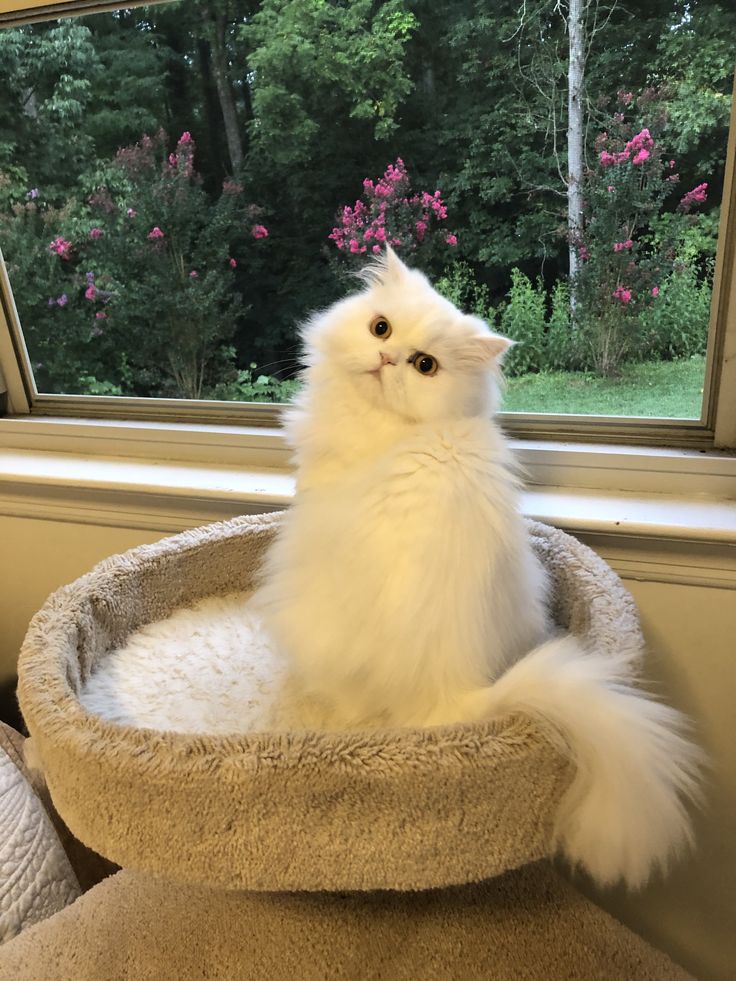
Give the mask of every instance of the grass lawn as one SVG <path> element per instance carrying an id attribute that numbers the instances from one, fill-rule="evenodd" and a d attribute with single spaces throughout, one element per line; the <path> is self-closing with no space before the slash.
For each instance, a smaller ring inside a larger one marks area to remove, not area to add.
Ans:
<path id="1" fill-rule="evenodd" d="M 586 372 L 553 372 L 527 375 L 508 379 L 502 407 L 504 411 L 536 413 L 551 413 L 688 418 L 700 418 L 705 372 L 705 358 L 700 355 L 685 360 L 624 365 L 620 379 L 603 379 Z"/>

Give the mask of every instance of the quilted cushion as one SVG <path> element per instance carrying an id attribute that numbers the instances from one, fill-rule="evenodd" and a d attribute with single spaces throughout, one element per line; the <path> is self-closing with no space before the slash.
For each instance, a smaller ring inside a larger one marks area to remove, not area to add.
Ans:
<path id="1" fill-rule="evenodd" d="M 41 801 L 30 784 L 20 751 L 21 736 L 4 727 L 0 731 L 0 943 L 14 937 L 26 927 L 49 917 L 75 900 L 80 894 L 79 885 L 62 845 Z"/>

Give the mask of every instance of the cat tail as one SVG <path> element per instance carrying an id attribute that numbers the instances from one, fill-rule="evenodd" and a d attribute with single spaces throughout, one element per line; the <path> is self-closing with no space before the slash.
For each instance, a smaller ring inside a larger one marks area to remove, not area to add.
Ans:
<path id="1" fill-rule="evenodd" d="M 684 801 L 699 799 L 698 776 L 704 759 L 699 749 L 685 738 L 686 717 L 632 686 L 630 659 L 624 655 L 604 655 L 586 651 L 574 637 L 567 635 L 542 644 L 506 671 L 490 689 L 493 716 L 518 711 L 539 718 L 576 764 L 576 774 L 556 816 L 554 833 L 557 845 L 570 862 L 585 869 L 599 885 L 608 886 L 622 879 L 631 889 L 643 887 L 655 867 L 665 871 L 671 859 L 692 843 L 692 830 Z"/>

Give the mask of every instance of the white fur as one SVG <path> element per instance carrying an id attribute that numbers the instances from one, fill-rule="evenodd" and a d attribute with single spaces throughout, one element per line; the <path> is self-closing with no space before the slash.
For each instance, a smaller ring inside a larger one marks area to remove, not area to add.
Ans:
<path id="1" fill-rule="evenodd" d="M 604 885 L 620 879 L 638 887 L 690 838 L 690 825 L 681 799 L 694 794 L 696 752 L 680 733 L 682 717 L 632 687 L 630 657 L 613 658 L 583 651 L 571 637 L 540 644 L 551 635 L 545 614 L 546 584 L 542 569 L 531 551 L 518 511 L 518 491 L 505 441 L 492 419 L 500 357 L 508 343 L 440 297 L 419 272 L 409 270 L 389 251 L 383 261 L 368 270 L 365 289 L 310 320 L 304 331 L 307 365 L 305 390 L 286 418 L 298 468 L 298 494 L 267 560 L 257 603 L 270 632 L 288 659 L 293 683 L 308 700 L 340 725 L 430 725 L 480 719 L 516 711 L 529 712 L 549 724 L 575 760 L 579 771 L 557 818 L 557 837 L 566 855 Z M 408 360 L 418 351 L 433 355 L 441 366 L 435 376 L 423 377 Z M 368 328 L 378 315 L 391 322 L 391 337 L 376 338 Z"/>
<path id="2" fill-rule="evenodd" d="M 699 751 L 682 735 L 684 719 L 678 712 L 646 696 L 631 684 L 629 655 L 605 655 L 583 650 L 575 637 L 565 636 L 548 641 L 512 666 L 483 696 L 488 716 L 501 716 L 517 711 L 532 715 L 551 727 L 550 732 L 571 753 L 577 772 L 556 816 L 555 835 L 562 851 L 573 864 L 583 867 L 600 885 L 610 885 L 622 878 L 632 889 L 644 886 L 653 867 L 665 871 L 671 859 L 691 840 L 691 825 L 682 800 L 698 796 L 697 773 L 701 759 Z"/>

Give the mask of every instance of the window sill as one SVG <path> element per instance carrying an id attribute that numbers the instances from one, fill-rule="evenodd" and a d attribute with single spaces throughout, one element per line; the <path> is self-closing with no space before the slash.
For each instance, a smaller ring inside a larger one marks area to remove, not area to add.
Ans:
<path id="1" fill-rule="evenodd" d="M 55 417 L 19 416 L 0 419 L 0 451 L 13 451 L 61 454 L 96 460 L 112 458 L 190 466 L 196 465 L 287 472 L 291 456 L 279 428 Z M 510 439 L 530 485 L 538 486 L 677 495 L 684 497 L 736 499 L 736 451 L 701 450 L 544 440 Z"/>
<path id="2" fill-rule="evenodd" d="M 736 460 L 728 456 L 618 450 L 612 447 L 587 448 L 587 456 L 568 446 L 522 444 L 518 451 L 526 467 L 534 466 L 536 479 L 523 494 L 522 507 L 526 515 L 564 529 L 590 543 L 623 575 L 736 588 Z M 87 524 L 159 530 L 163 535 L 236 515 L 274 510 L 289 506 L 295 481 L 286 467 L 159 459 L 141 453 L 137 457 L 38 449 L 0 447 L 0 515 Z M 285 459 L 286 453 L 277 434 L 260 432 L 265 459 Z M 657 492 L 647 488 L 656 479 L 670 487 L 670 493 Z M 211 433 L 202 435 L 202 445 L 212 450 Z M 218 432 L 226 448 L 232 434 Z M 637 489 L 615 489 L 616 483 L 627 483 Z M 694 490 L 696 477 L 700 477 L 700 490 Z M 0 421 L 0 438 L 7 420 Z M 681 493 L 691 484 L 694 493 Z M 716 493 L 702 493 L 704 485 Z M 569 486 L 573 476 L 579 485 Z M 622 459 L 629 465 L 620 470 Z"/>

